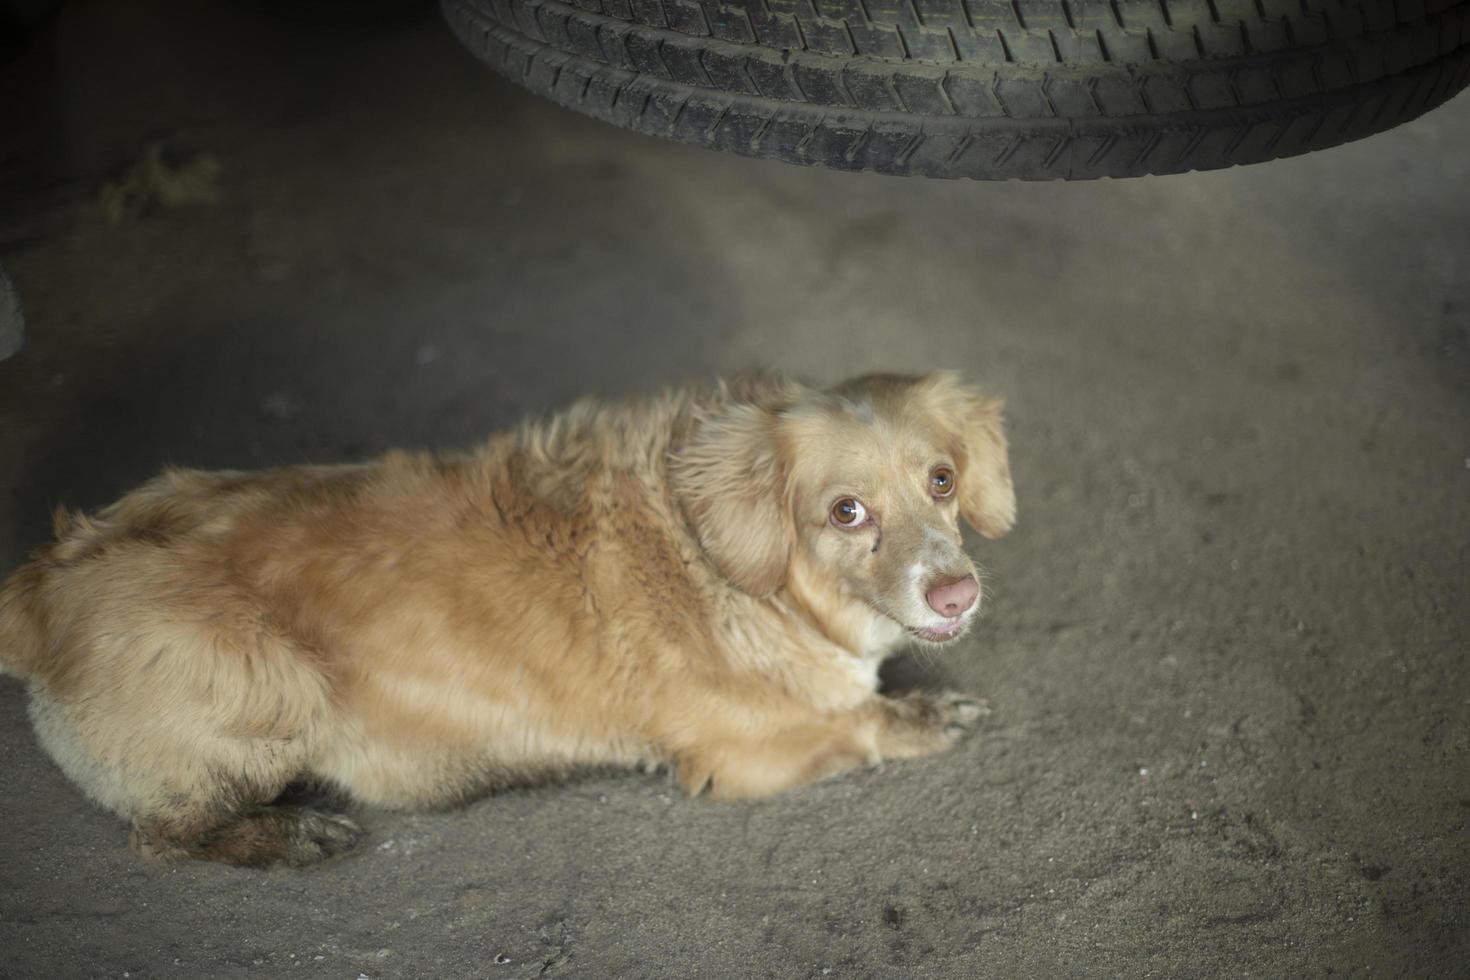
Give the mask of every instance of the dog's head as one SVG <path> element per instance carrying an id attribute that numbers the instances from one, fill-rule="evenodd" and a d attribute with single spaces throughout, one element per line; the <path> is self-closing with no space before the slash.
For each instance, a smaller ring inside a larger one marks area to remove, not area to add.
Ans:
<path id="1" fill-rule="evenodd" d="M 752 595 L 769 596 L 796 577 L 861 602 L 927 643 L 942 643 L 963 635 L 980 603 L 975 567 L 961 547 L 960 518 L 991 539 L 1005 534 L 1015 522 L 1015 503 L 999 402 L 979 396 L 947 372 L 918 377 L 871 374 L 820 392 L 777 383 L 752 388 L 749 398 L 735 397 L 703 419 L 670 461 L 674 487 L 708 557 L 731 582 Z"/>

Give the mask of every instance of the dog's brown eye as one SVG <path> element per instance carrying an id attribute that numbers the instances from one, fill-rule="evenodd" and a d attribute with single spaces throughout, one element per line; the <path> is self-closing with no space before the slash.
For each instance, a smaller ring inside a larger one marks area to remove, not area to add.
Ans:
<path id="1" fill-rule="evenodd" d="M 939 467 L 931 475 L 931 493 L 936 497 L 944 498 L 950 496 L 953 492 L 955 484 L 955 477 L 953 471 L 946 467 Z"/>
<path id="2" fill-rule="evenodd" d="M 831 520 L 838 526 L 848 528 L 855 527 L 863 523 L 867 516 L 866 508 L 854 498 L 842 498 L 835 502 L 831 510 Z"/>

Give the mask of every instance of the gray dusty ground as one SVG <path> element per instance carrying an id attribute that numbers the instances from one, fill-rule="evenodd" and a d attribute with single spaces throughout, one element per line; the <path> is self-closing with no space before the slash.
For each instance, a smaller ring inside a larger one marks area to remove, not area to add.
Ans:
<path id="1" fill-rule="evenodd" d="M 8 977 L 1102 977 L 1463 977 L 1470 946 L 1470 126 L 1470 96 L 1391 134 L 1308 158 L 1224 173 L 1077 185 L 963 185 L 849 176 L 727 157 L 629 135 L 564 112 L 491 77 L 430 17 L 390 27 L 325 31 L 224 4 L 74 2 L 25 59 L 0 70 L 5 189 L 0 251 L 27 306 L 29 347 L 0 366 L 0 573 L 44 537 L 52 504 L 100 505 L 168 462 L 221 467 L 351 458 L 400 445 L 461 446 L 514 419 L 588 393 L 611 395 L 764 363 L 827 380 L 861 369 L 959 368 L 1010 399 L 1022 524 L 1006 541 L 976 544 L 995 594 L 979 634 L 937 663 L 899 662 L 893 679 L 978 692 L 995 706 L 979 735 L 950 755 L 840 779 L 756 806 L 686 801 L 661 777 L 634 775 L 506 794 L 448 814 L 362 813 L 372 835 L 361 855 L 308 873 L 141 864 L 116 820 L 87 804 L 35 746 L 17 682 L 0 681 L 0 975 Z M 98 190 L 145 158 L 155 140 L 184 175 L 111 204 L 110 225 Z M 184 203 L 158 204 L 182 178 Z"/>

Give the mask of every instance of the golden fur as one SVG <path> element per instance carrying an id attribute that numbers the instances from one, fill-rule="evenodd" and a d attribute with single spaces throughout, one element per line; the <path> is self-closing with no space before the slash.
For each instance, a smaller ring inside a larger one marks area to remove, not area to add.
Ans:
<path id="1" fill-rule="evenodd" d="M 963 633 L 970 618 L 937 615 L 924 590 L 974 573 L 960 546 L 958 515 L 992 538 L 1010 529 L 1015 508 L 998 406 L 943 374 L 914 378 L 871 375 L 822 392 L 767 377 L 610 406 L 584 403 L 459 456 L 394 453 L 367 465 L 295 467 L 256 473 L 171 470 L 91 517 L 58 513 L 56 539 L 0 587 L 0 665 L 28 680 L 39 741 L 89 796 L 133 823 L 133 845 L 146 854 L 195 856 L 244 864 L 307 863 L 348 848 L 361 833 L 349 819 L 279 800 L 287 785 L 314 780 L 372 804 L 399 807 L 448 805 L 489 789 L 589 766 L 671 765 L 685 791 L 729 798 L 762 796 L 861 765 L 944 750 L 980 712 L 975 702 L 955 695 L 878 696 L 876 665 L 909 635 L 948 640 Z M 861 499 L 872 525 L 850 530 L 828 519 L 835 499 Z M 936 498 L 935 466 L 954 469 L 953 496 Z"/>

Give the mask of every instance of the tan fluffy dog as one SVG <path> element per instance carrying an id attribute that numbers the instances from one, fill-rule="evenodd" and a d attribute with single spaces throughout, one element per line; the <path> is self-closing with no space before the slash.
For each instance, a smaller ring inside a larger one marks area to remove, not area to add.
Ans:
<path id="1" fill-rule="evenodd" d="M 877 695 L 877 664 L 909 637 L 937 645 L 963 635 L 979 603 L 975 569 L 960 547 L 959 515 L 990 538 L 1011 528 L 1015 506 L 999 407 L 940 373 L 926 377 L 868 376 L 822 392 L 767 377 L 613 406 L 582 404 L 460 456 L 392 454 L 369 465 L 285 468 L 261 473 L 170 471 L 92 517 L 58 514 L 57 538 L 0 587 L 0 663 L 30 681 L 32 716 L 41 744 L 90 796 L 133 823 L 132 843 L 146 855 L 186 855 L 243 864 L 306 864 L 349 848 L 361 833 L 347 818 L 279 800 L 288 785 L 309 780 L 340 788 L 359 801 L 394 807 L 436 806 L 583 766 L 671 764 L 684 790 L 729 798 L 762 796 L 877 761 L 944 751 L 979 714 L 977 702 L 954 695 Z"/>

